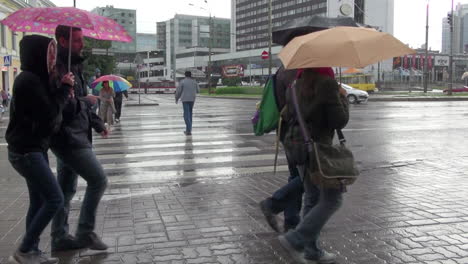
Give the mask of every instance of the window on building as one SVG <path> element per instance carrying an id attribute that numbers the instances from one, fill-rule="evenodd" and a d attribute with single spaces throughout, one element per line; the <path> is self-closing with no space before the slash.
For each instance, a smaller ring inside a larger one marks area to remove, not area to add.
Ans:
<path id="1" fill-rule="evenodd" d="M 17 43 L 16 45 L 17 41 L 17 33 L 12 31 L 12 50 L 15 50 L 16 52 L 17 48 Z"/>
<path id="2" fill-rule="evenodd" d="M 0 35 L 1 33 L 0 39 L 1 37 L 1 46 L 6 48 L 6 29 L 5 25 L 2 24 L 1 26 L 1 30 Z"/>
<path id="3" fill-rule="evenodd" d="M 122 12 L 121 15 L 123 17 L 125 17 L 125 13 Z"/>

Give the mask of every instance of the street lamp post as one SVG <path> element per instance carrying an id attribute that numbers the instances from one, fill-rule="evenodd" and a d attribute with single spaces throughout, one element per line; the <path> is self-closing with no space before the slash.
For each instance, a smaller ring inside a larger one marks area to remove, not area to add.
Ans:
<path id="1" fill-rule="evenodd" d="M 268 17 L 269 21 L 269 29 L 268 33 L 269 45 L 268 50 L 269 48 L 269 76 L 271 76 L 272 72 L 272 0 L 269 0 L 269 13 Z"/>
<path id="2" fill-rule="evenodd" d="M 450 17 L 451 15 L 450 32 L 450 47 L 449 66 L 449 78 L 448 95 L 452 95 L 453 83 L 453 47 L 454 27 L 453 25 L 455 21 L 454 20 L 454 1 L 452 0 L 451 11 Z"/>
<path id="3" fill-rule="evenodd" d="M 428 76 L 429 78 L 428 69 L 428 44 L 429 26 L 429 2 L 427 2 L 426 19 L 426 34 L 425 51 L 424 70 L 424 76 L 423 74 L 424 81 L 423 85 L 424 91 L 424 93 L 427 93 L 428 87 Z"/>

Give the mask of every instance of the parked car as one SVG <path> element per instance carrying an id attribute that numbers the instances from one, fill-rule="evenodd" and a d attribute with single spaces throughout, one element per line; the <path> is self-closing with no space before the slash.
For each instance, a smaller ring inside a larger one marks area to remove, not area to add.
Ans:
<path id="1" fill-rule="evenodd" d="M 460 88 L 454 88 L 453 87 L 452 92 L 456 93 L 459 92 L 468 92 L 468 86 L 464 86 Z M 448 89 L 446 89 L 442 91 L 445 93 L 448 93 Z"/>
<path id="2" fill-rule="evenodd" d="M 347 94 L 348 102 L 352 104 L 366 103 L 368 100 L 369 94 L 365 91 L 361 91 L 363 90 L 356 89 L 346 84 L 341 84 L 341 87 L 346 90 Z"/>

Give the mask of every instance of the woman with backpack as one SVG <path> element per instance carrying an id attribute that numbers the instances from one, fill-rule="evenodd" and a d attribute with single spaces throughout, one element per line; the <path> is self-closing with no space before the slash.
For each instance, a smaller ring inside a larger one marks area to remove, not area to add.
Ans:
<path id="1" fill-rule="evenodd" d="M 8 144 L 8 158 L 12 166 L 26 181 L 29 193 L 30 203 L 26 218 L 26 232 L 19 247 L 9 259 L 10 263 L 58 263 L 58 259 L 46 257 L 39 249 L 39 240 L 41 234 L 57 212 L 63 205 L 64 197 L 56 179 L 50 168 L 47 154 L 51 136 L 59 129 L 62 119 L 62 110 L 66 100 L 73 92 L 74 78 L 71 73 L 66 74 L 59 82 L 60 86 L 55 88 L 56 79 L 55 72 L 56 44 L 52 38 L 36 35 L 27 35 L 20 41 L 20 50 L 21 72 L 16 79 L 13 86 L 14 96 L 10 106 L 10 120 L 5 137 Z"/>
<path id="2" fill-rule="evenodd" d="M 305 191 L 304 204 L 304 217 L 296 228 L 279 237 L 280 242 L 296 261 L 303 262 L 304 257 L 308 263 L 334 263 L 336 256 L 320 248 L 318 241 L 321 230 L 334 213 L 339 209 L 342 203 L 342 196 L 343 190 L 316 185 L 312 180 L 312 174 L 318 168 L 311 168 L 313 162 L 309 162 L 309 155 L 303 144 L 303 137 L 297 119 L 294 102 L 296 100 L 307 128 L 313 141 L 318 143 L 332 145 L 335 131 L 345 127 L 349 119 L 349 110 L 345 92 L 334 79 L 334 74 L 332 68 L 310 68 L 303 71 L 298 76 L 296 85 L 288 88 L 285 94 L 287 109 L 283 116 L 286 123 L 284 145 L 288 158 L 295 159 L 299 170 L 302 176 Z M 292 93 L 292 89 L 296 89 L 296 94 Z"/>

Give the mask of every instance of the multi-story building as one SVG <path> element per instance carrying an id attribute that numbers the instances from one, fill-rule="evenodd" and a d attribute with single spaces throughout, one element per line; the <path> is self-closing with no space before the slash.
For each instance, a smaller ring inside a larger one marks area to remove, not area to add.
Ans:
<path id="1" fill-rule="evenodd" d="M 139 52 L 149 51 L 153 51 L 157 49 L 157 36 L 156 34 L 138 33 L 136 35 L 136 51 Z"/>
<path id="2" fill-rule="evenodd" d="M 157 47 L 165 52 L 166 67 L 165 74 L 167 78 L 174 78 L 173 74 L 177 69 L 190 68 L 200 68 L 208 66 L 205 58 L 211 53 L 213 54 L 226 53 L 230 51 L 230 19 L 184 15 L 177 14 L 174 18 L 167 21 L 157 23 Z"/>
<path id="3" fill-rule="evenodd" d="M 19 48 L 19 42 L 26 33 L 20 32 L 13 32 L 6 25 L 0 24 L 0 46 L 1 72 L 1 85 L 0 89 L 4 89 L 12 93 L 12 89 L 14 80 L 20 71 Z M 4 19 L 10 14 L 22 8 L 33 7 L 42 7 L 55 6 L 51 1 L 45 0 L 5 0 L 0 2 L 0 19 Z"/>
<path id="4" fill-rule="evenodd" d="M 272 0 L 272 24 L 273 30 L 290 20 L 314 15 L 318 15 L 331 17 L 344 16 L 353 17 L 356 21 L 378 27 L 383 31 L 393 33 L 394 0 Z M 231 51 L 239 51 L 268 47 L 269 36 L 268 32 L 269 26 L 269 0 L 231 0 L 231 7 L 232 17 L 231 30 L 233 33 L 231 40 Z"/>
<path id="5" fill-rule="evenodd" d="M 136 37 L 137 37 L 136 30 L 136 10 L 115 8 L 112 5 L 104 7 L 97 7 L 91 11 L 103 16 L 110 18 L 114 20 L 126 29 L 126 30 L 133 39 L 133 41 L 129 43 L 121 42 L 112 42 L 112 50 L 118 57 L 118 54 L 132 54 L 133 57 L 137 50 Z"/>

